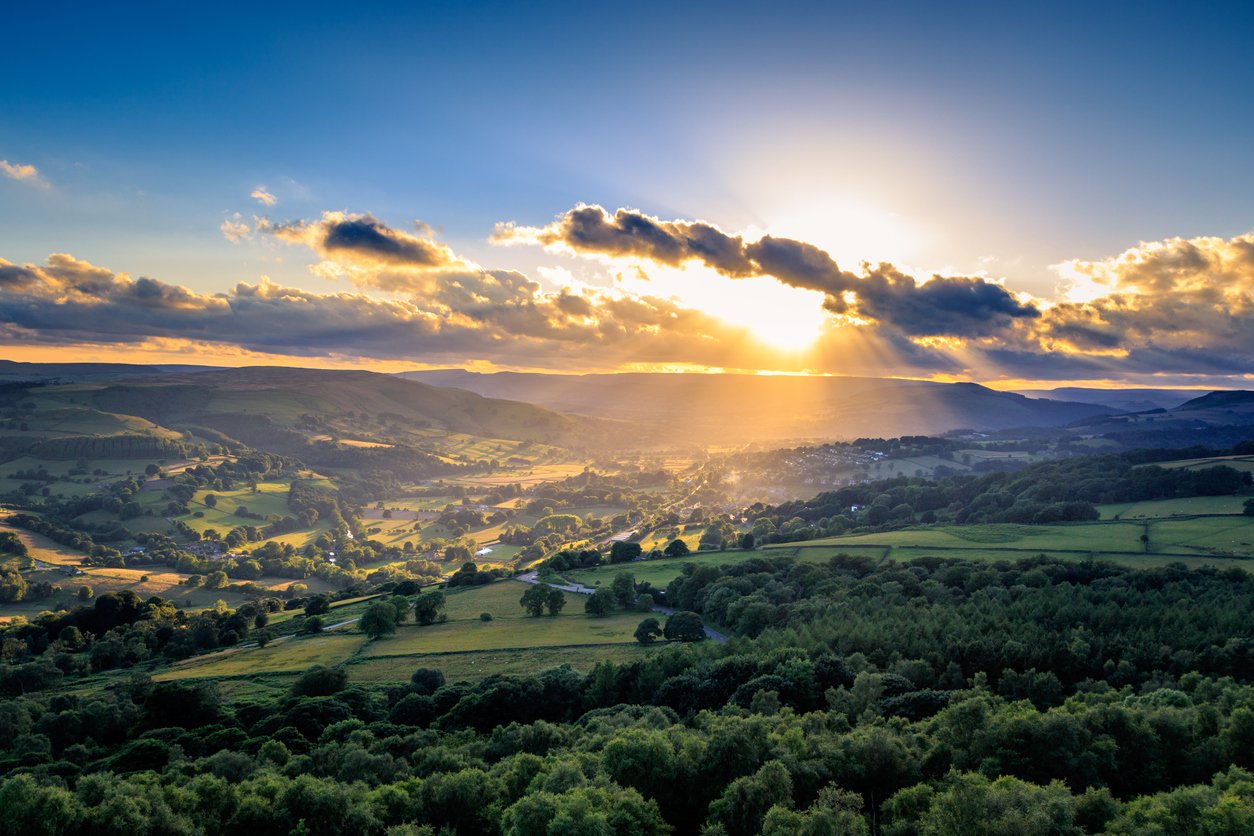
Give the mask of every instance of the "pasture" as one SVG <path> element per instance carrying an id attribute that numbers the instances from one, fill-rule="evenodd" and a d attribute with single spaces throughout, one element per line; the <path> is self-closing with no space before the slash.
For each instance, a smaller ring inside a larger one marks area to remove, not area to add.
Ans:
<path id="1" fill-rule="evenodd" d="M 878 547 L 883 559 L 908 560 L 920 557 L 947 557 L 977 560 L 1015 560 L 1042 554 L 1064 560 L 1099 559 L 1142 569 L 1178 561 L 1190 566 L 1237 567 L 1254 572 L 1254 518 L 1237 515 L 1185 516 L 1157 516 L 1155 508 L 1142 508 L 1143 517 L 1086 523 L 1033 526 L 1002 524 L 923 528 L 829 538 L 767 547 L 765 551 L 789 551 L 813 559 L 861 548 L 865 554 Z M 1230 498 L 1199 498 L 1196 508 L 1217 507 L 1217 500 Z M 1125 514 L 1136 506 L 1118 507 Z M 1172 503 L 1186 503 L 1190 500 L 1167 500 Z"/>
<path id="2" fill-rule="evenodd" d="M 631 573 L 637 582 L 648 582 L 656 587 L 663 588 L 674 578 L 679 576 L 686 565 L 709 565 L 718 566 L 738 564 L 754 558 L 765 558 L 795 556 L 790 552 L 777 552 L 773 549 L 744 551 L 742 550 L 695 552 L 685 557 L 641 561 L 568 571 L 561 574 L 561 578 L 590 587 L 609 586 L 617 573 L 624 572 Z M 815 561 L 826 559 L 830 554 L 818 552 L 814 555 L 801 555 L 802 560 Z M 884 549 L 876 549 L 881 556 Z"/>
<path id="3" fill-rule="evenodd" d="M 1123 503 L 1098 506 L 1103 520 L 1113 519 L 1117 520 L 1159 518 L 1193 515 L 1208 515 L 1223 514 L 1240 515 L 1246 498 L 1241 496 L 1215 496 L 1213 497 L 1191 497 L 1130 503 Z"/>
<path id="4" fill-rule="evenodd" d="M 641 647 L 634 640 L 634 630 L 645 614 L 624 611 L 599 619 L 583 613 L 584 596 L 566 592 L 566 606 L 559 616 L 528 617 L 518 600 L 528 587 L 515 581 L 499 581 L 492 584 L 446 591 L 446 622 L 421 627 L 412 622 L 398 626 L 397 634 L 370 642 L 353 623 L 329 633 L 286 638 L 263 647 L 231 648 L 181 661 L 154 673 L 157 680 L 204 678 L 245 681 L 259 680 L 273 687 L 275 678 L 293 676 L 313 665 L 347 665 L 352 680 L 366 684 L 389 685 L 406 681 L 415 668 L 441 668 L 449 681 L 480 679 L 493 674 L 522 674 L 566 663 L 585 671 L 601 660 L 626 661 L 655 650 Z M 369 600 L 355 599 L 337 605 L 324 620 L 334 623 L 360 616 Z M 272 616 L 271 626 L 281 625 L 299 613 L 291 611 Z M 492 621 L 479 620 L 482 612 L 492 613 Z"/>

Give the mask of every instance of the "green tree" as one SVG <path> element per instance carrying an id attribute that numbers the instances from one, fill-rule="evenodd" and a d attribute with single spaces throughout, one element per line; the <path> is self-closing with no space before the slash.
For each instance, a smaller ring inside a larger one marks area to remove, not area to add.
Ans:
<path id="1" fill-rule="evenodd" d="M 624 608 L 631 608 L 635 603 L 636 597 L 635 582 L 632 574 L 625 572 L 619 572 L 614 577 L 610 587 L 617 605 Z"/>
<path id="2" fill-rule="evenodd" d="M 705 636 L 703 622 L 698 614 L 688 611 L 680 611 L 674 613 L 667 619 L 664 630 L 664 635 L 667 640 L 672 641 L 690 642 L 703 640 Z"/>
<path id="3" fill-rule="evenodd" d="M 596 617 L 603 617 L 607 615 L 614 609 L 615 597 L 611 591 L 603 588 L 598 588 L 585 600 L 585 612 Z"/>
<path id="4" fill-rule="evenodd" d="M 762 836 L 825 836 L 837 834 L 844 836 L 865 836 L 871 832 L 861 812 L 863 802 L 860 796 L 834 786 L 829 786 L 820 791 L 815 803 L 804 812 L 795 812 L 782 805 L 772 806 L 763 820 Z"/>
<path id="5" fill-rule="evenodd" d="M 669 557 L 680 557 L 690 555 L 690 549 L 684 540 L 676 538 L 667 545 L 664 550 L 664 554 Z"/>
<path id="6" fill-rule="evenodd" d="M 546 606 L 550 616 L 557 616 L 565 605 L 566 601 L 565 597 L 561 590 L 550 587 L 546 597 Z"/>
<path id="7" fill-rule="evenodd" d="M 642 548 L 639 543 L 626 541 L 615 541 L 611 547 L 610 554 L 610 563 L 617 564 L 633 561 L 642 554 Z"/>
<path id="8" fill-rule="evenodd" d="M 348 673 L 342 668 L 331 668 L 321 665 L 317 665 L 304 671 L 291 686 L 290 690 L 291 696 L 302 696 L 311 697 L 332 695 L 344 689 L 348 681 Z"/>
<path id="9" fill-rule="evenodd" d="M 319 595 L 309 599 L 304 608 L 305 615 L 322 615 L 330 611 L 330 598 L 324 595 Z"/>
<path id="10" fill-rule="evenodd" d="M 360 624 L 362 631 L 372 640 L 380 638 L 385 635 L 395 634 L 397 628 L 396 609 L 390 602 L 375 602 L 368 607 L 361 617 Z"/>
<path id="11" fill-rule="evenodd" d="M 426 626 L 444 618 L 445 596 L 443 592 L 438 589 L 433 591 L 421 594 L 415 599 L 414 610 L 416 620 L 419 625 Z"/>
<path id="12" fill-rule="evenodd" d="M 520 598 L 520 604 L 532 617 L 537 617 L 543 614 L 548 601 L 548 587 L 542 584 L 531 584 Z"/>
<path id="13" fill-rule="evenodd" d="M 770 761 L 762 766 L 754 775 L 739 778 L 731 782 L 723 791 L 722 795 L 710 805 L 710 820 L 712 824 L 720 825 L 729 836 L 751 836 L 762 832 L 764 819 L 769 811 L 775 806 L 790 807 L 792 802 L 792 779 L 787 769 L 780 761 Z"/>
<path id="14" fill-rule="evenodd" d="M 648 618 L 641 621 L 635 631 L 635 639 L 642 644 L 651 644 L 663 636 L 663 630 L 657 618 Z"/>
<path id="15" fill-rule="evenodd" d="M 0 567 L 0 602 L 14 602 L 22 600 L 27 590 L 27 583 L 25 578 L 18 570 L 7 567 Z"/>

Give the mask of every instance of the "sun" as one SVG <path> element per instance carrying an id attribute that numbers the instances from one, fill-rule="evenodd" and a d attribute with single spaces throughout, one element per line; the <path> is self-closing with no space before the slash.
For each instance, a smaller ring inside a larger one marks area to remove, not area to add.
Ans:
<path id="1" fill-rule="evenodd" d="M 644 277 L 629 270 L 622 275 L 621 285 L 626 290 L 643 295 L 673 297 L 683 304 L 717 318 L 731 325 L 745 328 L 759 341 L 780 352 L 793 353 L 804 351 L 818 341 L 827 323 L 828 317 L 823 308 L 824 295 L 819 292 L 786 286 L 768 277 L 732 279 L 707 268 L 691 265 L 682 268 L 658 267 L 650 265 Z"/>

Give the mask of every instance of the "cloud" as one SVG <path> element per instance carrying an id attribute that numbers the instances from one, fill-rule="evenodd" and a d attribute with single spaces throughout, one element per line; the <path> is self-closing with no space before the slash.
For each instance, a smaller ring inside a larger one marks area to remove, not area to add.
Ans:
<path id="1" fill-rule="evenodd" d="M 265 186 L 259 185 L 250 193 L 250 197 L 267 207 L 271 207 L 276 204 L 277 198 L 267 190 Z"/>
<path id="2" fill-rule="evenodd" d="M 732 357 L 749 364 L 757 348 L 746 333 L 672 301 L 643 297 L 627 298 L 607 291 L 590 298 L 565 291 L 545 293 L 519 273 L 496 271 L 450 283 L 450 291 L 439 296 L 381 299 L 361 293 L 318 293 L 269 282 L 240 283 L 225 293 L 202 294 L 151 278 L 116 273 L 65 254 L 53 254 L 44 265 L 19 265 L 0 259 L 0 343 L 28 345 L 141 345 L 158 339 L 231 346 L 255 352 L 304 357 L 344 357 L 462 363 L 480 361 L 559 368 L 615 368 L 626 362 L 679 362 L 712 366 Z"/>
<path id="3" fill-rule="evenodd" d="M 46 186 L 47 182 L 43 179 L 35 165 L 11 163 L 7 160 L 0 160 L 0 174 L 13 180 L 39 186 Z"/>
<path id="4" fill-rule="evenodd" d="M 600 370 L 655 366 L 812 371 L 852 375 L 943 375 L 949 378 L 1094 379 L 1213 378 L 1254 373 L 1254 235 L 1147 242 L 1105 260 L 1064 262 L 1056 268 L 1065 285 L 1060 302 L 1035 304 L 982 277 L 936 276 L 921 281 L 889 264 L 863 265 L 858 273 L 842 270 L 824 250 L 806 242 L 768 235 L 749 241 L 703 222 L 661 221 L 625 209 L 611 215 L 598 207 L 580 207 L 547 227 L 498 226 L 494 240 L 678 266 L 695 263 L 737 279 L 771 280 L 819 292 L 831 318 L 813 347 L 786 352 L 770 348 L 742 329 L 675 299 L 651 296 L 650 283 L 609 287 L 581 285 L 561 270 L 544 272 L 554 291 L 518 271 L 482 268 L 452 250 L 423 225 L 397 230 L 369 214 L 327 212 L 312 220 L 277 221 L 234 215 L 221 223 L 222 233 L 232 241 L 261 235 L 310 250 L 315 275 L 351 281 L 350 291 L 323 293 L 263 281 L 238 284 L 223 293 L 205 294 L 152 278 L 135 278 L 59 253 L 42 264 L 0 263 L 0 345 L 136 345 L 161 340 L 294 357 L 409 361 L 427 364 L 493 363 L 505 367 Z"/>
<path id="5" fill-rule="evenodd" d="M 219 228 L 225 238 L 232 243 L 239 243 L 251 234 L 251 229 L 247 223 L 243 221 L 239 213 L 235 213 L 232 217 L 223 220 Z"/>
<path id="6" fill-rule="evenodd" d="M 273 222 L 264 218 L 258 220 L 257 231 L 271 235 L 289 244 L 303 244 L 322 257 L 334 260 L 346 266 L 426 271 L 434 269 L 447 269 L 465 266 L 465 262 L 455 256 L 451 249 L 425 235 L 416 235 L 389 227 L 369 214 L 352 214 L 341 212 L 325 212 L 318 221 Z M 428 229 L 420 224 L 419 229 L 427 234 Z"/>
<path id="7" fill-rule="evenodd" d="M 1002 286 L 979 277 L 938 277 L 921 282 L 886 263 L 857 274 L 842 270 L 826 251 L 806 242 L 767 235 L 751 243 L 703 221 L 665 221 L 625 208 L 611 214 L 599 206 L 579 205 L 545 227 L 524 227 L 512 224 L 498 225 L 491 240 L 500 244 L 537 244 L 553 250 L 622 258 L 643 259 L 674 266 L 697 262 L 731 278 L 770 277 L 790 286 L 825 293 L 825 307 L 834 314 L 876 324 L 907 336 L 986 336 L 1011 328 L 1017 320 L 1036 318 L 1040 312 L 1033 304 L 1021 301 Z"/>
<path id="8" fill-rule="evenodd" d="M 1032 334 L 1041 349 L 1067 353 L 1115 357 L 1127 370 L 1173 372 L 1192 374 L 1254 373 L 1254 235 L 1249 234 L 1227 239 L 1211 237 L 1144 242 L 1116 256 L 1096 261 L 1073 260 L 1054 266 L 1063 280 L 1064 300 L 1047 310 Z"/>

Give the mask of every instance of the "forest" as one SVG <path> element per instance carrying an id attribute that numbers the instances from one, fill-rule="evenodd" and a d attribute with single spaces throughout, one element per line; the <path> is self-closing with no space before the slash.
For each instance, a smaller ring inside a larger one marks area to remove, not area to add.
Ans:
<path id="1" fill-rule="evenodd" d="M 927 560 L 879 565 L 858 557 L 837 557 L 819 565 L 759 557 L 728 567 L 690 565 L 655 598 L 728 629 L 730 643 L 674 642 L 632 664 L 601 663 L 585 674 L 562 666 L 523 676 L 491 676 L 477 683 L 446 681 L 440 670 L 419 668 L 404 685 L 378 690 L 353 683 L 342 668 L 312 667 L 274 699 L 225 700 L 212 682 L 159 681 L 123 673 L 90 693 L 65 689 L 53 672 L 124 664 L 105 652 L 168 653 L 180 632 L 233 643 L 264 623 L 265 606 L 203 615 L 186 624 L 162 601 L 98 601 L 53 624 L 4 632 L 7 699 L 0 703 L 0 825 L 5 833 L 493 833 L 912 834 L 1248 833 L 1254 825 L 1254 644 L 1247 635 L 1254 605 L 1254 578 L 1242 570 L 1134 569 L 1040 558 L 1008 563 Z"/>
<path id="2" fill-rule="evenodd" d="M 1035 524 L 1097 520 L 1096 504 L 1163 499 L 1179 497 L 1234 495 L 1249 489 L 1252 473 L 1222 464 L 1196 469 L 1169 469 L 1150 463 L 1179 455 L 1178 451 L 1137 450 L 1121 454 L 1090 455 L 1038 463 L 1017 471 L 929 479 L 904 476 L 861 483 L 821 493 L 808 500 L 795 500 L 772 506 L 757 502 L 742 512 L 754 521 L 754 534 L 763 542 L 786 542 L 858 531 L 886 530 L 916 523 L 1008 523 Z M 1232 448 L 1231 455 L 1248 455 L 1251 445 L 1248 441 Z"/>

